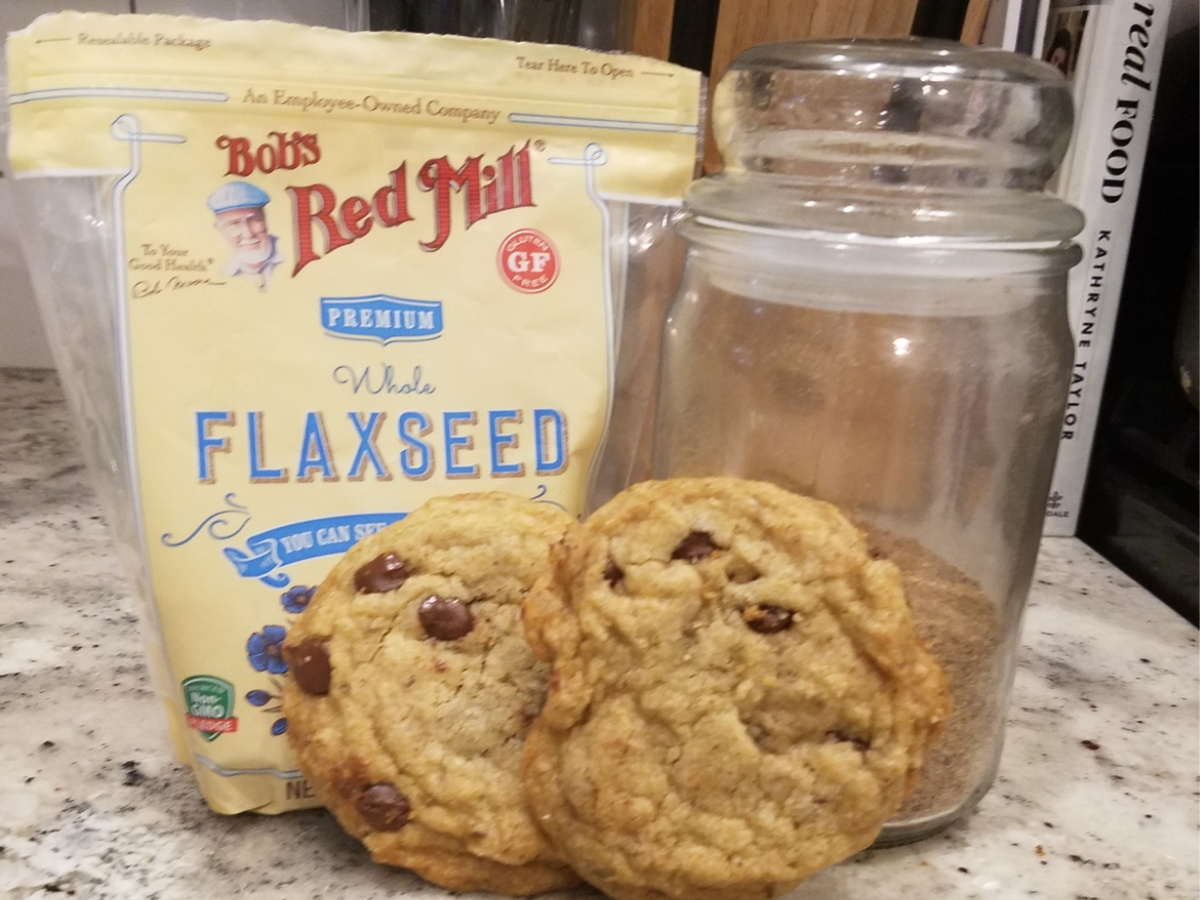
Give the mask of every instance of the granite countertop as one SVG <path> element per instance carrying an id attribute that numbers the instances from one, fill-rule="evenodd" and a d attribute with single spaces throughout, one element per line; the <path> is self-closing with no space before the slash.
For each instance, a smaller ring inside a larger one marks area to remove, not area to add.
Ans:
<path id="1" fill-rule="evenodd" d="M 86 476 L 57 381 L 51 372 L 0 369 L 0 897 L 47 898 L 69 895 L 88 900 L 209 900 L 228 897 L 351 900 L 449 897 L 406 873 L 379 867 L 321 811 L 225 818 L 206 811 L 188 771 L 170 757 L 159 702 L 147 684 L 135 605 Z M 1194 900 L 1200 892 L 1200 719 L 1197 633 L 1190 625 L 1075 539 L 1045 540 L 1026 621 L 999 780 L 974 813 L 934 838 L 906 847 L 867 851 L 810 879 L 787 900 L 889 900 L 893 898 L 1051 898 L 1055 900 Z M 584 890 L 557 897 L 594 900 L 600 895 Z"/>

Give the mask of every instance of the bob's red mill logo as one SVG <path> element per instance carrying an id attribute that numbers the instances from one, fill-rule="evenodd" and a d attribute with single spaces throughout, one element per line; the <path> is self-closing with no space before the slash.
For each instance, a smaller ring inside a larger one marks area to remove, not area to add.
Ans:
<path id="1" fill-rule="evenodd" d="M 418 244 L 424 251 L 438 251 L 451 236 L 454 194 L 461 195 L 465 229 L 495 213 L 534 205 L 530 172 L 530 142 L 519 148 L 514 145 L 493 162 L 485 163 L 483 154 L 456 163 L 445 155 L 427 160 L 415 171 L 415 188 L 432 196 L 434 215 L 434 236 Z M 292 201 L 296 250 L 293 277 L 312 262 L 367 235 L 376 228 L 393 228 L 414 220 L 409 210 L 407 161 L 387 173 L 386 181 L 370 196 L 350 196 L 340 200 L 331 185 L 321 183 L 285 188 Z M 319 161 L 322 156 L 317 134 L 270 132 L 262 143 L 245 137 L 219 136 L 215 145 L 227 154 L 226 175 L 247 177 L 253 174 L 299 169 Z"/>

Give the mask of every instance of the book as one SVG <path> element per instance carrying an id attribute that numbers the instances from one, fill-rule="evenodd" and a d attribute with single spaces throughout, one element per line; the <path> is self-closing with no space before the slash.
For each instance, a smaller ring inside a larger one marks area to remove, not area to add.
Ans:
<path id="1" fill-rule="evenodd" d="M 1171 0 L 1051 0 L 1040 58 L 1059 68 L 1072 83 L 1077 122 L 1069 149 L 1051 190 L 1083 211 L 1087 222 L 1077 241 L 1083 252 L 1082 260 L 1069 274 L 1068 310 L 1075 351 L 1069 396 L 1061 428 L 1058 455 L 1047 504 L 1044 535 L 1073 535 L 1076 530 L 1113 338 L 1165 42 Z"/>

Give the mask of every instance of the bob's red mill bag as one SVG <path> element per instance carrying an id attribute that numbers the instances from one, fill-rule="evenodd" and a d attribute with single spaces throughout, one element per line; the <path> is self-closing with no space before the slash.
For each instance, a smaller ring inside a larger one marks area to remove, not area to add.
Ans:
<path id="1" fill-rule="evenodd" d="M 289 754 L 279 702 L 283 635 L 337 555 L 436 495 L 499 489 L 582 513 L 591 479 L 617 485 L 631 473 L 626 434 L 609 434 L 609 461 L 597 467 L 607 422 L 620 420 L 618 344 L 656 339 L 646 304 L 650 251 L 695 168 L 701 84 L 699 74 L 653 60 L 561 47 L 421 35 L 340 32 L 278 23 L 65 13 L 43 17 L 8 40 L 11 163 L 28 222 L 25 247 L 58 363 L 99 488 L 143 598 L 151 664 L 167 703 L 174 743 L 214 810 L 275 812 L 314 804 Z"/>

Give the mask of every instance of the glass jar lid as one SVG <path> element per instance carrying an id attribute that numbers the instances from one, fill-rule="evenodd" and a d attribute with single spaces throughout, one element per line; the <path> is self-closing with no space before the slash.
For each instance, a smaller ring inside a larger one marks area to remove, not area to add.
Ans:
<path id="1" fill-rule="evenodd" d="M 1069 84 L 1054 67 L 1022 55 L 924 39 L 857 39 L 837 42 L 811 41 L 763 45 L 739 55 L 714 91 L 712 128 L 726 165 L 722 173 L 693 183 L 687 198 L 693 213 L 743 227 L 826 232 L 870 238 L 947 242 L 1050 242 L 1067 240 L 1083 227 L 1080 212 L 1041 191 L 1065 155 L 1073 116 Z"/>

